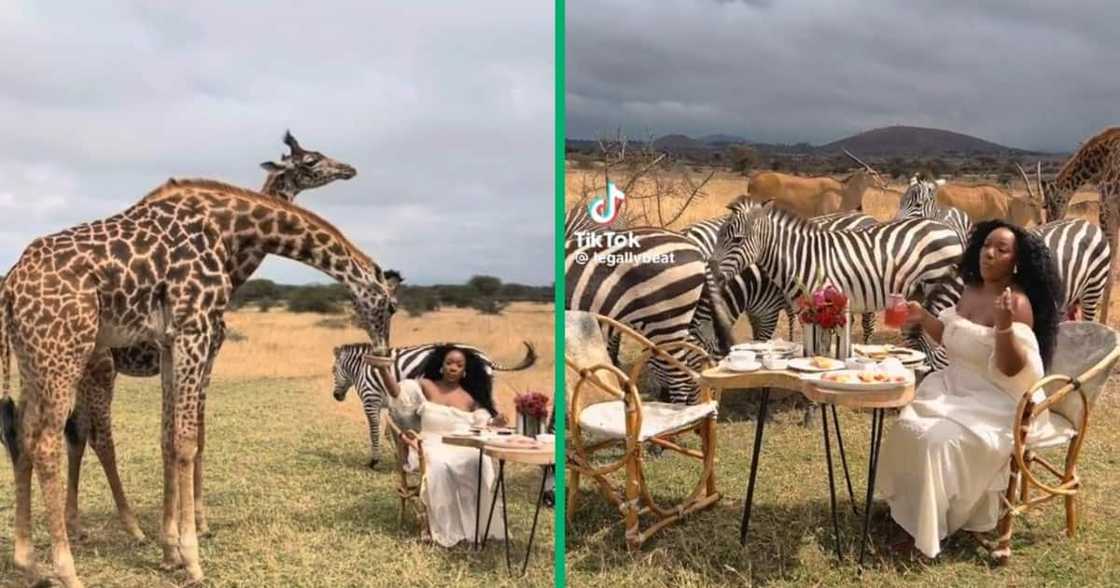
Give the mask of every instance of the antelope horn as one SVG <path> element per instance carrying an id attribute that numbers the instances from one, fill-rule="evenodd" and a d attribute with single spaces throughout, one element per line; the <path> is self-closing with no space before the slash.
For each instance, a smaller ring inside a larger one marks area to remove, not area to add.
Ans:
<path id="1" fill-rule="evenodd" d="M 874 176 L 876 180 L 881 186 L 885 186 L 886 184 L 882 179 L 877 171 L 868 164 L 854 155 L 846 149 L 842 149 L 844 154 L 863 167 Z"/>
<path id="2" fill-rule="evenodd" d="M 1026 189 L 1028 193 L 1028 198 L 1035 202 L 1039 202 L 1039 198 L 1035 195 L 1034 191 L 1031 186 L 1031 182 L 1027 174 L 1020 164 L 1016 161 L 1015 165 L 1022 177 L 1024 181 Z"/>

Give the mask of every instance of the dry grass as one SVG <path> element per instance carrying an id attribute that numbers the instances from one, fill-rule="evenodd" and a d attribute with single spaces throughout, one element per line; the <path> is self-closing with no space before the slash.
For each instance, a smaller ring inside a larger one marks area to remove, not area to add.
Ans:
<path id="1" fill-rule="evenodd" d="M 1112 523 L 1120 513 L 1120 508 L 1112 498 L 1120 492 L 1116 454 L 1120 454 L 1120 430 L 1107 425 L 1120 417 L 1120 402 L 1114 377 L 1098 403 L 1082 454 L 1081 473 L 1086 484 L 1080 501 L 1081 523 L 1076 540 L 1063 537 L 1064 513 L 1059 504 L 1017 520 L 1012 563 L 1005 569 L 994 568 L 968 538 L 954 538 L 938 561 L 926 562 L 889 555 L 885 546 L 892 534 L 882 502 L 874 507 L 872 529 L 874 548 L 869 568 L 861 574 L 852 561 L 860 520 L 852 515 L 841 478 L 838 497 L 846 562 L 835 562 L 819 418 L 809 430 L 798 425 L 800 413 L 785 408 L 767 428 L 753 510 L 750 543 L 745 549 L 738 544 L 738 531 L 754 434 L 753 416 L 756 409 L 747 392 L 728 393 L 721 406 L 718 446 L 717 485 L 725 498 L 713 508 L 665 530 L 635 553 L 627 553 L 617 510 L 610 508 L 586 482 L 581 494 L 581 507 L 567 527 L 567 575 L 572 585 L 612 587 L 620 585 L 693 587 L 730 585 L 819 586 L 974 586 L 1115 585 L 1114 571 L 1120 563 L 1120 528 Z M 659 502 L 669 505 L 696 481 L 694 464 L 673 456 L 647 460 L 647 477 Z M 703 199 L 694 202 L 671 229 L 723 214 L 726 205 L 746 189 L 742 176 L 717 172 Z M 840 414 L 857 501 L 865 490 L 870 415 L 841 409 Z M 864 210 L 883 221 L 897 211 L 897 197 L 877 192 L 865 196 Z M 1096 192 L 1078 192 L 1073 215 L 1095 222 Z M 566 204 L 577 201 L 585 185 L 585 170 L 568 170 Z M 749 327 L 741 320 L 734 330 L 737 340 L 749 338 Z M 1115 296 L 1110 314 L 1116 327 L 1120 318 Z M 898 338 L 889 332 L 876 335 L 878 341 Z M 780 322 L 778 334 L 789 337 L 785 322 Z M 675 211 L 681 203 L 665 202 L 666 209 Z M 645 202 L 636 200 L 625 203 L 640 209 Z M 1076 203 L 1088 204 L 1077 213 Z"/>
<path id="2" fill-rule="evenodd" d="M 1114 572 L 1120 561 L 1120 528 L 1113 524 L 1120 511 L 1114 497 L 1120 490 L 1116 455 L 1120 452 L 1120 431 L 1107 425 L 1120 417 L 1120 402 L 1114 377 L 1096 407 L 1079 468 L 1085 484 L 1079 503 L 1081 522 L 1076 540 L 1064 537 L 1064 510 L 1059 502 L 1017 520 L 1011 565 L 1003 569 L 990 566 L 984 553 L 966 536 L 950 538 L 941 557 L 931 562 L 889 554 L 888 544 L 897 537 L 882 501 L 873 505 L 869 565 L 861 574 L 855 564 L 862 519 L 852 513 L 836 454 L 837 499 L 845 561 L 836 562 L 829 508 L 828 489 L 819 418 L 808 429 L 800 426 L 801 414 L 787 401 L 779 402 L 773 422 L 768 423 L 761 456 L 748 547 L 739 546 L 738 534 L 753 442 L 756 405 L 748 391 L 731 391 L 722 399 L 718 432 L 717 486 L 725 497 L 714 507 L 660 532 L 638 552 L 627 553 L 619 516 L 586 481 L 581 492 L 579 508 L 567 529 L 567 578 L 579 587 L 764 585 L 769 586 L 988 586 L 1115 585 Z M 673 503 L 696 482 L 695 460 L 666 455 L 646 462 L 647 479 L 662 507 Z M 861 507 L 866 487 L 870 415 L 841 408 L 839 412 L 856 498 Z M 1061 455 L 1049 453 L 1046 458 L 1060 464 Z M 686 445 L 697 448 L 698 440 L 691 438 Z"/>
<path id="3" fill-rule="evenodd" d="M 413 525 L 398 530 L 398 505 L 387 460 L 376 472 L 366 468 L 369 450 L 365 418 L 353 394 L 342 404 L 330 397 L 331 346 L 364 339 L 359 331 L 314 327 L 320 316 L 250 311 L 227 314 L 228 324 L 247 339 L 225 345 L 209 396 L 206 493 L 213 536 L 201 541 L 202 561 L 209 586 L 492 586 L 551 585 L 553 529 L 551 510 L 542 512 L 528 577 L 517 580 L 506 575 L 502 543 L 491 544 L 479 555 L 463 547 L 448 550 L 418 542 Z M 445 310 L 414 319 L 402 316 L 394 320 L 394 344 L 454 339 L 479 345 L 503 362 L 521 358 L 520 339 L 529 338 L 541 357 L 530 371 L 496 375 L 503 408 L 511 413 L 510 389 L 532 387 L 550 395 L 553 388 L 553 313 L 550 305 L 514 304 L 502 316 L 490 317 L 465 310 Z M 84 463 L 81 502 L 88 539 L 73 548 L 79 573 L 89 586 L 153 587 L 183 584 L 186 575 L 159 571 L 160 548 L 154 540 L 135 545 L 119 527 L 101 468 L 90 451 Z M 148 538 L 158 537 L 162 491 L 158 379 L 118 379 L 114 424 L 123 483 Z M 523 553 L 541 470 L 511 465 L 509 495 L 514 554 Z M 0 531 L 0 586 L 21 586 L 11 562 L 12 478 L 10 466 L 0 468 Z M 36 483 L 34 491 L 35 545 L 40 562 L 49 557 L 49 539 Z"/>
<path id="4" fill-rule="evenodd" d="M 554 350 L 553 311 L 551 305 L 514 303 L 498 316 L 483 315 L 472 309 L 449 308 L 414 318 L 401 313 L 393 318 L 392 342 L 398 346 L 437 341 L 453 341 L 477 345 L 502 364 L 516 364 L 525 354 L 522 341 L 527 340 L 535 346 L 539 358 L 533 368 L 517 372 L 496 372 L 494 388 L 499 409 L 513 419 L 513 394 L 531 388 L 551 396 L 553 388 Z M 220 381 L 239 381 L 266 378 L 313 378 L 317 389 L 329 397 L 333 346 L 369 340 L 363 332 L 351 326 L 341 329 L 328 329 L 316 326 L 323 315 L 280 312 L 259 313 L 251 310 L 226 314 L 228 327 L 247 338 L 243 341 L 225 343 L 215 368 L 214 378 Z"/>

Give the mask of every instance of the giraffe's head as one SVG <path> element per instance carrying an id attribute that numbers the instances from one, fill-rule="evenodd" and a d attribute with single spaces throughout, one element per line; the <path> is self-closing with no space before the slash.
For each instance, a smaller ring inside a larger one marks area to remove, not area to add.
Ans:
<path id="1" fill-rule="evenodd" d="M 261 163 L 261 167 L 269 173 L 266 183 L 266 191 L 279 195 L 289 200 L 293 199 L 299 192 L 323 186 L 337 180 L 347 180 L 355 177 L 356 171 L 354 167 L 326 156 L 319 152 L 302 148 L 291 133 L 287 132 L 283 140 L 291 152 L 283 156 L 279 162 L 270 161 Z"/>
<path id="2" fill-rule="evenodd" d="M 388 352 L 390 337 L 390 325 L 392 317 L 397 308 L 397 291 L 404 278 L 396 270 L 387 270 L 380 279 L 364 288 L 352 292 L 353 302 L 357 314 L 356 320 L 366 331 L 376 353 Z"/>
<path id="3" fill-rule="evenodd" d="M 773 208 L 774 200 L 769 200 L 762 204 L 754 203 L 743 196 L 727 206 L 732 213 L 720 229 L 713 252 L 709 260 L 710 270 L 720 286 L 727 283 L 743 272 L 751 265 L 757 263 L 762 237 L 759 231 Z"/>

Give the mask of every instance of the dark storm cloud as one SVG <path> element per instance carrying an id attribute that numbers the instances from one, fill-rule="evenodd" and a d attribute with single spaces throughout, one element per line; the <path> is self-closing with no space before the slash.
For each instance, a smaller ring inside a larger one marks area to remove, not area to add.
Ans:
<path id="1" fill-rule="evenodd" d="M 1099 129 L 1120 123 L 1120 77 L 1115 76 L 1120 41 L 1113 27 L 1120 17 L 1120 4 L 1104 1 L 1065 3 L 1001 0 L 991 2 L 852 0 L 773 1 L 671 0 L 644 3 L 634 0 L 571 0 L 567 5 L 567 136 L 588 139 L 621 126 L 636 135 L 733 133 L 755 141 L 823 143 L 874 127 L 898 124 L 946 128 L 1024 149 L 1069 150 Z"/>
<path id="2" fill-rule="evenodd" d="M 300 196 L 300 203 L 325 216 L 382 265 L 401 269 L 410 283 L 458 282 L 480 272 L 532 284 L 552 283 L 553 21 L 551 6 L 508 0 L 481 11 L 474 3 L 288 2 L 158 4 L 113 2 L 58 5 L 28 2 L 5 5 L 0 21 L 0 274 L 34 237 L 120 211 L 169 177 L 209 177 L 259 189 L 264 177 L 258 163 L 281 156 L 283 130 L 290 128 L 304 145 L 356 166 L 359 176 Z M 268 261 L 260 275 L 287 282 L 320 281 L 324 276 L 291 261 Z"/>

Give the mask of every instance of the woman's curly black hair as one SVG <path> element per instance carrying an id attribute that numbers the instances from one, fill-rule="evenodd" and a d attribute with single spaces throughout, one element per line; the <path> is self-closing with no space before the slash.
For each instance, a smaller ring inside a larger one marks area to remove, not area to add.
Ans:
<path id="1" fill-rule="evenodd" d="M 441 371 L 446 355 L 454 350 L 463 354 L 465 358 L 465 374 L 460 383 L 477 404 L 486 410 L 493 416 L 497 415 L 497 410 L 494 404 L 492 392 L 492 376 L 485 361 L 475 351 L 448 344 L 435 346 L 423 365 L 422 376 L 430 380 L 437 381 L 442 379 Z"/>
<path id="2" fill-rule="evenodd" d="M 1016 225 L 998 219 L 977 223 L 973 228 L 961 261 L 960 275 L 965 284 L 977 286 L 983 283 L 979 266 L 981 250 L 988 235 L 996 229 L 1006 228 L 1015 235 L 1017 272 L 1012 276 L 1013 282 L 1025 293 L 1031 305 L 1034 322 L 1033 329 L 1037 338 L 1044 367 L 1049 368 L 1056 342 L 1058 325 L 1063 315 L 1062 305 L 1064 298 L 1062 281 L 1050 250 L 1040 237 Z"/>

